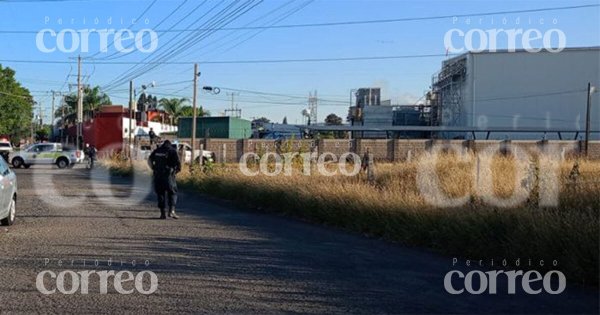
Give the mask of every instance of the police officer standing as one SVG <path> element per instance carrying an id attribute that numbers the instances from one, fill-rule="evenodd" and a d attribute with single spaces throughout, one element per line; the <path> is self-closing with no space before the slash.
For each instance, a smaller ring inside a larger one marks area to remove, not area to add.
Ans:
<path id="1" fill-rule="evenodd" d="M 95 160 L 96 160 L 96 156 L 97 152 L 96 148 L 88 143 L 86 143 L 86 148 L 84 152 L 88 159 L 88 167 L 91 169 L 93 169 Z"/>
<path id="2" fill-rule="evenodd" d="M 153 130 L 153 128 L 150 128 L 149 133 L 150 145 L 152 146 L 154 145 L 156 141 L 156 136 L 157 138 L 156 134 Z"/>
<path id="3" fill-rule="evenodd" d="M 175 214 L 175 208 L 177 200 L 177 187 L 175 175 L 181 170 L 181 165 L 178 154 L 171 144 L 170 140 L 165 140 L 159 147 L 152 152 L 149 158 L 149 162 L 154 174 L 154 186 L 158 199 L 158 207 L 160 208 L 161 214 L 160 219 L 166 219 L 165 212 L 165 199 L 168 198 L 167 202 L 169 207 L 169 217 L 176 219 L 180 218 Z"/>

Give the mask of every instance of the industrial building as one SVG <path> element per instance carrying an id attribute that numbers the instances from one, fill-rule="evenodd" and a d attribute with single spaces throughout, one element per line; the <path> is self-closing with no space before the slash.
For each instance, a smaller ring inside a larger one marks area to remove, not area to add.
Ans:
<path id="1" fill-rule="evenodd" d="M 241 139 L 250 138 L 252 135 L 251 121 L 239 118 L 226 116 L 219 117 L 196 117 L 196 138 L 211 138 L 234 139 Z M 191 138 L 193 117 L 183 117 L 179 118 L 178 133 L 178 138 Z"/>
<path id="2" fill-rule="evenodd" d="M 353 138 L 416 138 L 425 137 L 426 133 L 413 131 L 407 132 L 395 132 L 385 131 L 385 129 L 390 129 L 394 126 L 423 126 L 427 124 L 429 120 L 424 106 L 412 105 L 392 105 L 391 100 L 381 100 L 381 88 L 361 88 L 356 90 L 355 97 L 355 106 L 350 106 L 348 117 L 351 126 L 359 126 L 367 128 L 379 128 L 383 131 L 367 131 L 353 132 Z"/>
<path id="3" fill-rule="evenodd" d="M 525 51 L 471 52 L 454 57 L 443 62 L 441 71 L 433 77 L 431 91 L 428 95 L 428 103 L 431 107 L 431 126 L 475 127 L 479 129 L 493 128 L 567 130 L 581 130 L 585 129 L 588 88 L 588 82 L 597 87 L 600 86 L 600 46 L 587 48 L 567 48 L 556 54 L 545 50 L 535 53 Z M 557 133 L 539 133 L 530 133 L 492 134 L 489 138 L 502 139 L 507 137 L 513 139 L 555 139 L 559 137 Z M 597 94 L 591 97 L 591 129 L 598 129 L 600 122 L 600 112 Z M 446 133 L 437 136 L 445 138 L 467 138 L 472 136 L 467 133 Z M 575 133 L 563 133 L 562 137 L 574 139 Z M 479 132 L 478 138 L 486 136 Z"/>
<path id="4" fill-rule="evenodd" d="M 307 131 L 304 125 L 286 124 L 267 122 L 269 123 L 259 122 L 252 122 L 252 132 L 253 130 L 252 138 L 257 139 L 300 139 L 304 138 Z"/>
<path id="5" fill-rule="evenodd" d="M 579 48 L 566 48 L 559 52 L 542 51 L 534 53 L 523 50 L 486 52 L 469 52 L 443 61 L 441 70 L 432 77 L 431 89 L 426 96 L 426 104 L 420 105 L 393 106 L 389 101 L 382 101 L 380 88 L 362 88 L 357 90 L 355 104 L 350 107 L 348 117 L 355 138 L 418 138 L 422 137 L 468 139 L 472 138 L 505 139 L 572 139 L 584 137 L 588 104 L 588 93 L 590 93 L 590 130 L 600 130 L 600 111 L 598 99 L 600 94 L 592 94 L 600 85 L 600 47 L 583 47 Z M 598 133 L 592 132 L 591 139 L 598 139 Z M 588 84 L 595 87 L 588 92 Z M 417 128 L 396 128 L 412 126 Z"/>

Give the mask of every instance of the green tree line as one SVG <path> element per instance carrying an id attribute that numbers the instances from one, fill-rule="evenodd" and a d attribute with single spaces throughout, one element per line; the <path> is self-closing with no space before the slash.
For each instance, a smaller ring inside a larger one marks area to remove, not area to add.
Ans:
<path id="1" fill-rule="evenodd" d="M 13 69 L 0 65 L 0 135 L 9 135 L 14 143 L 21 138 L 29 135 L 33 117 L 33 108 L 34 102 L 29 90 L 21 85 L 15 78 L 15 72 Z"/>

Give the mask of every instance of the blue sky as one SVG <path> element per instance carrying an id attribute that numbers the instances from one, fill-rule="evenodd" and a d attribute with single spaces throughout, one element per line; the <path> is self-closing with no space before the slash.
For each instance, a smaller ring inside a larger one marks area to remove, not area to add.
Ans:
<path id="1" fill-rule="evenodd" d="M 240 92 L 236 97 L 244 118 L 265 116 L 279 122 L 287 115 L 289 123 L 301 122 L 301 111 L 305 106 L 309 91 L 317 90 L 322 101 L 319 106 L 319 121 L 331 112 L 346 117 L 350 89 L 377 85 L 383 89 L 384 98 L 392 99 L 393 103 L 410 104 L 420 98 L 430 85 L 432 76 L 439 68 L 444 56 L 421 58 L 326 62 L 239 64 L 201 64 L 208 61 L 266 60 L 445 54 L 444 34 L 455 27 L 462 30 L 502 28 L 535 28 L 543 32 L 556 27 L 565 33 L 568 47 L 600 46 L 600 7 L 580 9 L 485 16 L 474 16 L 468 26 L 466 18 L 429 20 L 337 26 L 256 30 L 219 30 L 203 40 L 191 42 L 191 47 L 167 61 L 191 61 L 200 63 L 200 84 L 222 87 L 220 95 L 199 94 L 199 103 L 216 115 L 224 111 L 230 104 L 227 88 L 288 95 L 280 96 Z M 177 30 L 191 24 L 211 8 L 228 4 L 210 0 L 200 6 L 201 0 L 159 0 L 142 16 L 142 20 L 131 27 L 129 21 L 138 17 L 153 1 L 82 0 L 78 1 L 0 1 L 0 64 L 16 69 L 18 79 L 31 90 L 49 116 L 51 96 L 45 91 L 58 90 L 68 91 L 68 83 L 75 83 L 77 70 L 74 58 L 80 53 L 84 57 L 83 72 L 86 82 L 92 85 L 106 86 L 132 65 L 120 64 L 99 64 L 116 51 L 111 44 L 108 53 L 98 53 L 98 37 L 90 37 L 91 53 L 41 52 L 36 45 L 36 32 L 49 27 L 57 31 L 65 29 L 119 28 L 164 30 L 181 20 Z M 308 5 L 275 25 L 390 19 L 519 10 L 591 4 L 600 4 L 598 0 L 576 1 L 376 1 L 317 0 L 310 2 L 304 0 L 288 1 L 266 0 L 227 26 L 264 25 L 287 11 Z M 190 65 L 163 65 L 134 78 L 136 87 L 154 80 L 158 85 L 147 92 L 162 97 L 192 97 L 191 82 L 194 68 Z M 158 33 L 158 47 L 154 54 L 184 44 L 180 40 L 185 36 L 175 33 Z M 115 104 L 127 104 L 128 83 L 110 86 L 107 92 Z M 149 55 L 138 51 L 127 55 L 117 52 L 113 61 L 140 62 Z M 17 63 L 1 60 L 24 60 L 68 61 L 72 64 Z M 506 38 L 498 38 L 498 48 L 507 47 Z M 180 5 L 182 6 L 160 25 L 155 26 Z M 8 30 L 31 31 L 23 33 L 2 33 Z M 55 45 L 52 38 L 47 38 L 48 46 Z M 518 17 L 521 24 L 514 25 Z M 507 25 L 500 25 L 505 18 Z M 93 24 L 96 17 L 99 25 Z"/>

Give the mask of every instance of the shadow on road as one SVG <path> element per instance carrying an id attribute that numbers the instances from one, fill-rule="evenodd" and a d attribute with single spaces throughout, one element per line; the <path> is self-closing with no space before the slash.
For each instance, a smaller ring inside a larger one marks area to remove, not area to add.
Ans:
<path id="1" fill-rule="evenodd" d="M 147 259 L 151 260 L 150 269 L 157 273 L 161 279 L 160 296 L 169 299 L 183 299 L 181 291 L 193 292 L 198 300 L 207 299 L 216 310 L 238 312 L 360 313 L 364 314 L 387 313 L 598 313 L 598 291 L 579 289 L 569 283 L 565 293 L 555 296 L 547 294 L 531 295 L 507 295 L 505 282 L 498 282 L 499 294 L 451 295 L 445 291 L 443 283 L 446 273 L 454 269 L 469 271 L 464 268 L 452 266 L 452 257 L 443 257 L 423 250 L 410 248 L 341 231 L 305 223 L 293 219 L 258 213 L 222 202 L 215 202 L 191 191 L 184 191 L 180 196 L 178 210 L 181 220 L 153 220 L 158 214 L 153 195 L 148 193 L 137 206 L 124 205 L 114 200 L 97 214 L 52 214 L 34 217 L 66 219 L 77 218 L 99 220 L 98 229 L 114 229 L 113 235 L 90 236 L 79 242 L 64 242 L 57 246 L 92 260 L 99 253 L 105 256 Z M 92 179 L 124 194 L 131 190 L 132 180 L 125 178 L 110 178 L 98 172 Z M 87 185 L 88 173 L 84 170 L 72 170 L 69 176 L 82 187 Z M 133 187 L 133 191 L 148 192 L 150 187 Z M 102 194 L 89 200 L 101 204 Z M 136 183 L 149 183 L 147 178 Z"/>

